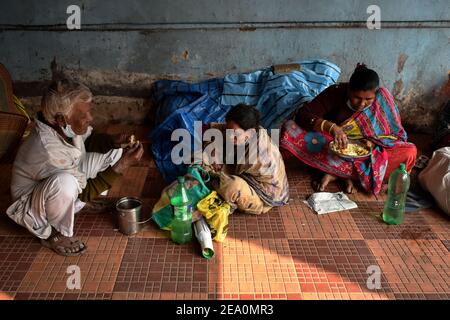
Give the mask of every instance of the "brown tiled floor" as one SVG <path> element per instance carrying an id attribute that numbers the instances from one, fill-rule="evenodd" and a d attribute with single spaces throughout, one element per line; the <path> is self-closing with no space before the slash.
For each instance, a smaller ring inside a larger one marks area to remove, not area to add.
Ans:
<path id="1" fill-rule="evenodd" d="M 61 257 L 40 246 L 38 241 L 8 219 L 4 213 L 9 203 L 8 188 L 11 165 L 1 165 L 0 200 L 0 299 L 450 299 L 450 220 L 436 208 L 406 215 L 405 223 L 399 226 L 388 226 L 379 219 L 384 197 L 375 197 L 361 193 L 350 197 L 358 203 L 358 209 L 318 216 L 301 202 L 313 192 L 310 186 L 311 174 L 295 161 L 289 160 L 287 164 L 292 199 L 289 206 L 274 209 L 266 215 L 258 216 L 235 214 L 231 216 L 228 235 L 224 243 L 215 243 L 215 256 L 210 262 L 200 257 L 198 243 L 181 246 L 173 244 L 166 233 L 151 223 L 138 235 L 127 237 L 118 233 L 113 212 L 95 212 L 85 209 L 77 215 L 75 230 L 77 236 L 86 241 L 89 248 L 88 253 L 80 257 Z M 111 189 L 107 198 L 111 201 L 122 196 L 138 196 L 144 200 L 144 211 L 149 213 L 164 184 L 152 161 L 147 157 L 141 164 L 130 169 L 121 182 Z M 371 265 L 380 266 L 382 273 L 380 290 L 367 289 L 367 268 Z M 66 285 L 68 277 L 67 266 L 78 265 L 81 271 L 81 290 L 69 290 Z M 335 183 L 329 190 L 338 191 L 340 187 Z"/>

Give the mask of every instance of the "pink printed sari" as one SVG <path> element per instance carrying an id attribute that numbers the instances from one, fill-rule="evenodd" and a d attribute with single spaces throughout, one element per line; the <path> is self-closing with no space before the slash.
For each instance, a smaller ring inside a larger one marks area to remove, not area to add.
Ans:
<path id="1" fill-rule="evenodd" d="M 324 172 L 343 178 L 359 180 L 363 188 L 368 192 L 376 194 L 380 192 L 387 165 L 388 156 L 385 148 L 393 148 L 401 144 L 407 144 L 407 135 L 402 126 L 398 109 L 392 97 L 385 88 L 380 88 L 377 93 L 373 104 L 360 112 L 356 112 L 352 117 L 340 124 L 350 139 L 368 139 L 375 144 L 370 157 L 359 159 L 349 160 L 341 158 L 333 153 L 328 147 L 333 138 L 325 132 L 308 132 L 299 127 L 294 121 L 290 120 L 284 124 L 281 136 L 280 147 L 287 150 L 304 163 Z"/>

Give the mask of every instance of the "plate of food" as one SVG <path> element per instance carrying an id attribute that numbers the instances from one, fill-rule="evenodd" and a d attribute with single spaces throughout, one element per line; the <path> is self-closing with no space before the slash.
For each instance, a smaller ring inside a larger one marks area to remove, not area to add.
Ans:
<path id="1" fill-rule="evenodd" d="M 355 140 L 349 140 L 348 143 L 347 147 L 344 149 L 336 147 L 338 146 L 333 142 L 335 141 L 331 141 L 329 145 L 331 151 L 340 157 L 347 159 L 360 159 L 369 157 L 371 155 L 371 151 L 366 145 L 359 141 Z"/>

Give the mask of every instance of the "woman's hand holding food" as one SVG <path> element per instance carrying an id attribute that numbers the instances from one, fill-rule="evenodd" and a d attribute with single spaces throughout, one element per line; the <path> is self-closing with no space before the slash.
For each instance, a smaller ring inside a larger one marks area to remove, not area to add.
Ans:
<path id="1" fill-rule="evenodd" d="M 333 137 L 336 144 L 339 149 L 343 149 L 347 148 L 348 142 L 348 138 L 344 131 L 343 132 L 342 128 L 336 125 L 335 125 L 331 128 L 330 132 Z"/>

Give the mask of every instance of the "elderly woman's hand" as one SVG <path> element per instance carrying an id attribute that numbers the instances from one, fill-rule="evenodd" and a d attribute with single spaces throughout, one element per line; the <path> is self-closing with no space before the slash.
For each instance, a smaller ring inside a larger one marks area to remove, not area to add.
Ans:
<path id="1" fill-rule="evenodd" d="M 347 147 L 348 143 L 348 138 L 344 131 L 343 132 L 342 128 L 336 125 L 334 125 L 331 130 L 331 133 L 334 138 L 334 140 L 336 144 L 339 149 L 344 149 Z"/>

